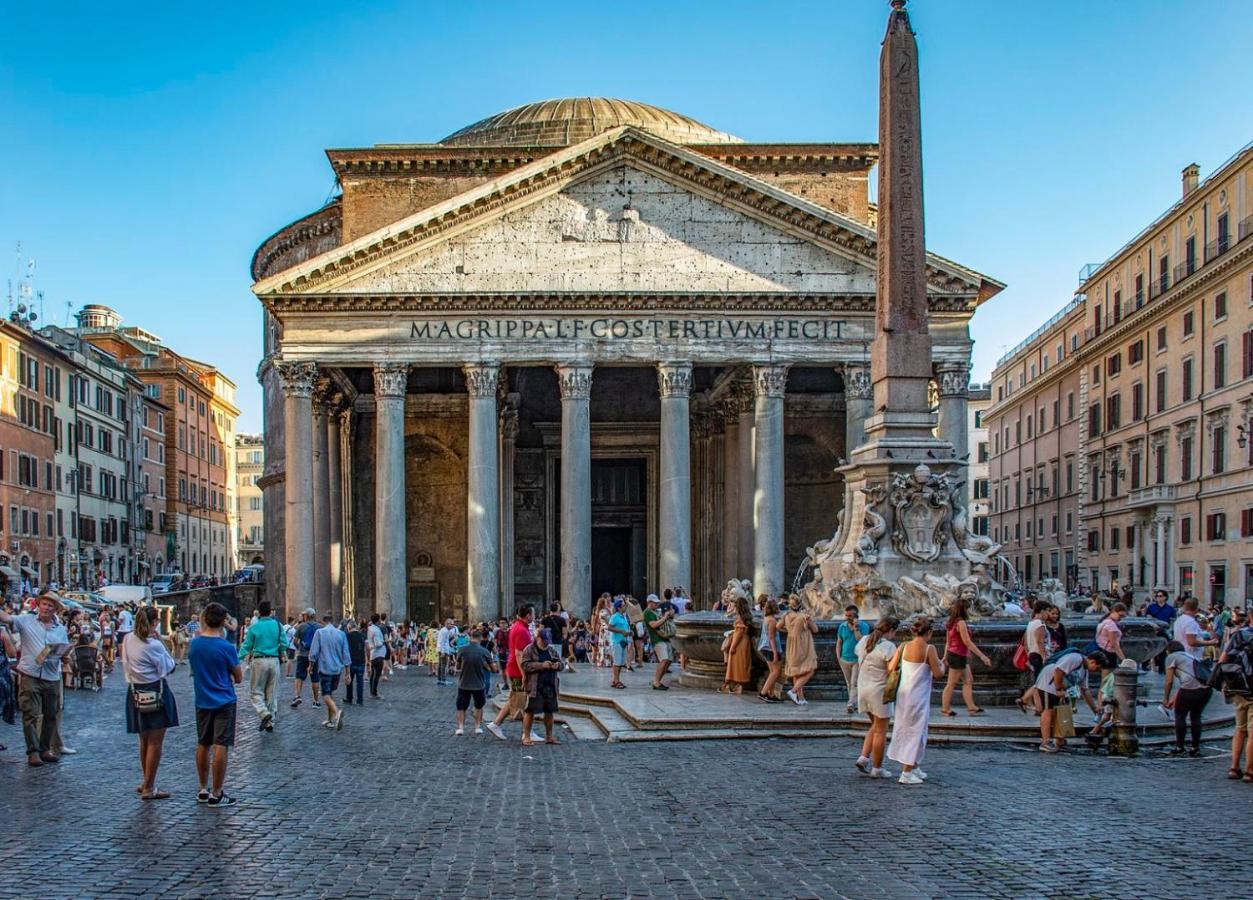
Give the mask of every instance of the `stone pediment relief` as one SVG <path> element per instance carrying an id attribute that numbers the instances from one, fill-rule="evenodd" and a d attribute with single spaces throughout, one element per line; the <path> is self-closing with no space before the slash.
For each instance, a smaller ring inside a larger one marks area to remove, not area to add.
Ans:
<path id="1" fill-rule="evenodd" d="M 770 292 L 874 295 L 874 271 L 870 265 L 824 248 L 624 163 L 570 184 L 560 191 L 486 221 L 444 241 L 409 254 L 338 286 L 332 293 L 395 294 L 553 292 Z"/>
<path id="2" fill-rule="evenodd" d="M 736 259 L 724 260 L 732 268 L 704 273 L 704 282 L 715 283 L 720 275 L 733 281 L 741 269 L 762 277 L 752 282 L 761 290 L 761 279 L 778 291 L 796 290 L 783 276 L 803 279 L 809 273 L 804 266 L 788 269 L 791 242 L 806 245 L 856 271 L 876 268 L 874 230 L 736 169 L 638 131 L 622 127 L 533 162 L 507 175 L 258 282 L 253 291 L 266 300 L 303 295 L 370 292 L 387 281 L 366 276 L 395 275 L 408 259 L 435 256 L 448 244 L 557 193 L 571 196 L 582 181 L 602 179 L 608 170 L 646 173 L 678 193 L 741 220 L 769 229 L 774 241 L 784 236 L 780 258 L 760 273 Z M 566 233 L 569 244 L 631 245 L 657 221 L 633 194 L 606 205 Z M 928 254 L 929 288 L 944 307 L 972 308 L 1004 287 L 997 282 L 933 254 Z M 704 225 L 722 224 L 725 241 L 735 222 L 711 220 Z M 848 274 L 828 262 L 820 271 Z M 575 268 L 589 262 L 571 254 Z M 707 238 L 719 229 L 705 228 Z M 719 290 L 735 290 L 724 282 Z"/>

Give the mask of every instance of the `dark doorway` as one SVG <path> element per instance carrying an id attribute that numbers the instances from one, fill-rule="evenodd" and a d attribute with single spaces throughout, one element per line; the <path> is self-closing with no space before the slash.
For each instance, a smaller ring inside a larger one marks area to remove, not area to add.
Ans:
<path id="1" fill-rule="evenodd" d="M 592 527 L 592 592 L 595 597 L 606 592 L 612 595 L 631 591 L 631 527 Z"/>

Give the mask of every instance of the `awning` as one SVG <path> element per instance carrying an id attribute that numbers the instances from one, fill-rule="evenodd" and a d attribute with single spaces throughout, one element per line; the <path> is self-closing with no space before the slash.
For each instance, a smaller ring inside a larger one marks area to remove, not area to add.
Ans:
<path id="1" fill-rule="evenodd" d="M 37 577 L 37 573 L 29 567 L 25 566 L 21 566 L 21 571 L 31 578 Z"/>
<path id="2" fill-rule="evenodd" d="M 20 577 L 17 572 L 7 565 L 0 565 L 0 575 L 4 575 L 6 578 L 17 579 Z"/>

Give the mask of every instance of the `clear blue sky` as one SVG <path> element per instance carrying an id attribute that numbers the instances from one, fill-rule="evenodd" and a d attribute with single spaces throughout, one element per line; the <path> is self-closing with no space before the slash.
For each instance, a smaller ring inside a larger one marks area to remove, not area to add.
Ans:
<path id="1" fill-rule="evenodd" d="M 669 107 L 751 140 L 874 141 L 877 133 L 877 55 L 889 6 L 880 0 L 803 3 L 456 3 L 44 4 L 0 1 L 0 263 L 6 277 L 16 271 L 14 244 L 36 258 L 47 320 L 63 322 L 67 304 L 107 303 L 189 355 L 218 363 L 240 385 L 243 429 L 259 429 L 259 307 L 249 290 L 248 262 L 257 244 L 282 225 L 321 205 L 334 185 L 323 148 L 434 140 L 483 116 L 533 100 L 566 95 L 614 95 Z M 1177 198 L 1180 168 L 1196 160 L 1205 175 L 1253 137 L 1248 71 L 1253 17 L 1242 2 L 994 2 L 915 0 L 910 6 L 921 47 L 928 246 L 1009 284 L 975 319 L 976 378 L 986 378 L 996 357 L 1072 296 L 1082 264 L 1103 259 Z"/>

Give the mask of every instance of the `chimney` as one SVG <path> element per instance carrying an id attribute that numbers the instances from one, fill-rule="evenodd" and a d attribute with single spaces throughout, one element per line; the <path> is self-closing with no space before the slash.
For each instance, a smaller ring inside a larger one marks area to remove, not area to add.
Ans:
<path id="1" fill-rule="evenodd" d="M 1182 171 L 1182 196 L 1186 198 L 1199 186 L 1199 164 L 1193 163 L 1185 167 Z"/>

